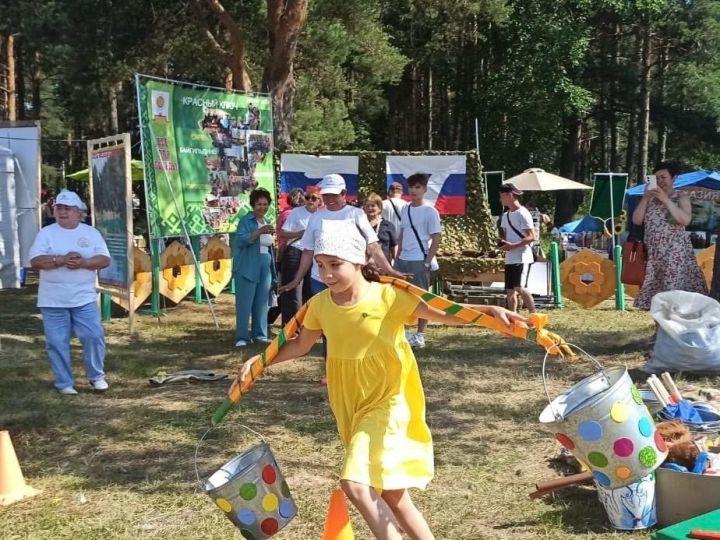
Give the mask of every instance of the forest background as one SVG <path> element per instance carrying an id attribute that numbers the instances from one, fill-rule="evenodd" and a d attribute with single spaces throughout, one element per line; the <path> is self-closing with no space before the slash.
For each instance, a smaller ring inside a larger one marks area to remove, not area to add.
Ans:
<path id="1" fill-rule="evenodd" d="M 678 160 L 685 169 L 717 168 L 720 160 L 720 2 L 713 0 L 377 0 L 0 0 L 0 120 L 41 119 L 43 127 L 43 177 L 47 184 L 86 165 L 86 139 L 127 131 L 139 142 L 134 73 L 139 73 L 248 91 L 273 93 L 275 140 L 280 149 L 319 151 L 358 149 L 397 150 L 474 150 L 475 123 L 478 119 L 480 157 L 486 170 L 505 170 L 507 177 L 534 165 L 588 183 L 596 171 L 628 172 L 632 183 L 639 182 L 657 160 Z M 571 219 L 582 199 L 567 191 L 557 198 L 555 223 Z"/>

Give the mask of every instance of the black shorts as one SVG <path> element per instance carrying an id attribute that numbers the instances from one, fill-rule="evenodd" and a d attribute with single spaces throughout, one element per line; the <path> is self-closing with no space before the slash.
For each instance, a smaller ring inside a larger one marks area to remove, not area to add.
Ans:
<path id="1" fill-rule="evenodd" d="M 520 287 L 527 287 L 529 275 L 530 263 L 520 263 L 516 264 L 505 264 L 505 290 L 511 290 Z"/>

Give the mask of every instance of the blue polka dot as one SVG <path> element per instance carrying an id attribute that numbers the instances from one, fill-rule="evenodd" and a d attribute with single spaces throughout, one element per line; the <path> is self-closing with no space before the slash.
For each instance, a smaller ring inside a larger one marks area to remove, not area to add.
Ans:
<path id="1" fill-rule="evenodd" d="M 640 433 L 645 437 L 651 437 L 653 434 L 653 424 L 648 417 L 642 417 L 639 421 L 638 426 Z"/>
<path id="2" fill-rule="evenodd" d="M 589 441 L 596 441 L 602 438 L 603 434 L 603 430 L 601 425 L 595 421 L 584 421 L 579 424 L 578 429 L 579 434 L 584 440 Z"/>
<path id="3" fill-rule="evenodd" d="M 280 504 L 279 509 L 279 513 L 282 518 L 287 519 L 293 516 L 295 511 L 295 507 L 292 501 L 288 499 L 284 499 Z"/>
<path id="4" fill-rule="evenodd" d="M 237 514 L 238 519 L 242 525 L 251 525 L 255 523 L 256 519 L 255 514 L 251 511 L 247 509 L 241 509 Z"/>
<path id="5" fill-rule="evenodd" d="M 608 476 L 602 472 L 596 471 L 594 473 L 593 471 L 593 476 L 596 482 L 602 486 L 605 487 L 609 486 L 611 482 Z"/>

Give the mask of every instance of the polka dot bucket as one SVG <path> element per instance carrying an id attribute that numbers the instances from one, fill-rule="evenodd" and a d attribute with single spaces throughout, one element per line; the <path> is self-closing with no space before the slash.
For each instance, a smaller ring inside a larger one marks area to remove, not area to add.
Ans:
<path id="1" fill-rule="evenodd" d="M 539 421 L 553 433 L 556 440 L 590 468 L 597 484 L 606 489 L 615 489 L 638 482 L 660 466 L 667 456 L 667 449 L 635 385 L 624 367 L 603 368 L 597 361 L 590 357 L 600 371 L 582 380 L 553 400 L 548 395 L 545 373 L 545 361 L 543 365 L 543 381 L 549 403 L 540 416 Z"/>
<path id="2" fill-rule="evenodd" d="M 259 540 L 271 537 L 291 521 L 298 511 L 287 485 L 267 443 L 262 442 L 226 463 L 203 484 L 204 491 L 235 525 L 246 540 Z"/>

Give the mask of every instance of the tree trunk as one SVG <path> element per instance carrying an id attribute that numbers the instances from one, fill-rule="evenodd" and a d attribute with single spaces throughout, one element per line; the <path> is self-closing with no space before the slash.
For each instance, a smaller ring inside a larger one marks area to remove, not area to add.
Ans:
<path id="1" fill-rule="evenodd" d="M 109 88 L 110 110 L 110 128 L 111 134 L 115 134 L 119 133 L 118 108 L 118 93 L 121 92 L 122 86 L 122 82 L 114 84 L 111 84 Z"/>
<path id="2" fill-rule="evenodd" d="M 620 156 L 620 142 L 618 119 L 618 83 L 616 77 L 613 77 L 610 83 L 609 115 L 610 131 L 610 159 L 609 161 L 610 171 L 619 172 Z M 620 45 L 621 25 L 617 22 L 614 27 L 612 50 L 612 55 L 613 73 L 618 74 L 620 65 Z"/>
<path id="3" fill-rule="evenodd" d="M 666 75 L 669 65 L 669 45 L 665 45 L 662 50 L 659 66 L 659 75 L 658 73 L 659 83 L 658 108 L 661 112 L 658 121 L 658 140 L 656 156 L 656 162 L 666 161 L 666 157 L 668 133 L 668 128 L 665 116 L 665 102 L 666 80 Z"/>
<path id="4" fill-rule="evenodd" d="M 22 38 L 16 42 L 16 57 L 18 60 L 16 63 L 17 97 L 18 109 L 17 114 L 19 120 L 24 120 L 27 118 L 25 105 L 27 96 L 26 92 L 25 75 L 26 59 L 23 53 Z"/>
<path id="5" fill-rule="evenodd" d="M 650 102 L 652 67 L 651 62 L 652 42 L 650 22 L 646 21 L 643 32 L 640 97 L 639 133 L 638 150 L 639 148 L 638 157 L 637 180 L 642 181 L 645 177 L 648 164 L 649 150 Z"/>
<path id="6" fill-rule="evenodd" d="M 41 71 L 41 56 L 39 51 L 35 51 L 33 54 L 33 61 L 31 73 L 32 104 L 33 112 L 33 119 L 40 119 L 42 102 L 41 95 L 42 72 Z"/>
<path id="7" fill-rule="evenodd" d="M 561 176 L 572 179 L 576 179 L 576 166 L 579 155 L 581 129 L 582 121 L 578 118 L 574 116 L 564 118 L 565 135 L 561 151 L 559 172 Z M 581 200 L 576 196 L 576 192 L 572 191 L 563 190 L 557 192 L 554 222 L 557 225 L 561 225 L 570 221 L 576 212 Z"/>
<path id="8" fill-rule="evenodd" d="M 635 60 L 634 64 L 637 69 L 637 81 L 634 88 L 629 108 L 630 114 L 628 122 L 627 147 L 626 150 L 626 168 L 630 181 L 634 186 L 638 181 L 637 173 L 638 169 L 639 139 L 638 132 L 641 121 L 640 116 L 640 106 L 641 86 L 643 59 L 643 32 L 641 28 L 637 28 L 635 36 Z"/>
<path id="9" fill-rule="evenodd" d="M 268 12 L 267 23 L 270 55 L 266 64 L 263 80 L 263 87 L 269 91 L 272 97 L 275 139 L 274 143 L 281 151 L 291 148 L 291 133 L 295 110 L 294 103 L 296 88 L 294 76 L 294 63 L 298 39 L 304 26 L 308 10 L 308 0 L 267 0 Z"/>
<path id="10" fill-rule="evenodd" d="M 7 111 L 7 116 L 9 121 L 17 121 L 17 107 L 16 82 L 15 57 L 14 36 L 10 33 L 7 37 L 6 45 L 7 61 L 6 59 L 7 71 L 7 77 L 6 81 L 7 89 L 7 102 L 8 106 Z"/>

